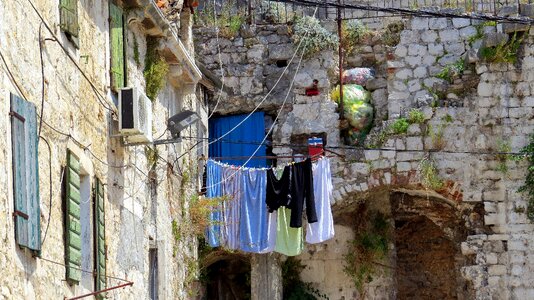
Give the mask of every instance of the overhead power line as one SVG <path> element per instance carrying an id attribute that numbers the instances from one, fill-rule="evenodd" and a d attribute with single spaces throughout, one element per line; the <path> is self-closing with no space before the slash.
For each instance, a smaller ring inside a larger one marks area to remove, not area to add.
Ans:
<path id="1" fill-rule="evenodd" d="M 530 25 L 534 24 L 534 19 L 527 17 L 515 17 L 491 15 L 479 13 L 459 13 L 443 11 L 436 11 L 429 9 L 413 9 L 405 8 L 383 7 L 375 6 L 367 4 L 342 4 L 326 1 L 296 0 L 275 0 L 278 2 L 294 4 L 304 6 L 317 6 L 325 8 L 334 8 L 360 10 L 396 14 L 407 16 L 424 17 L 459 18 L 492 21 L 523 24 Z"/>

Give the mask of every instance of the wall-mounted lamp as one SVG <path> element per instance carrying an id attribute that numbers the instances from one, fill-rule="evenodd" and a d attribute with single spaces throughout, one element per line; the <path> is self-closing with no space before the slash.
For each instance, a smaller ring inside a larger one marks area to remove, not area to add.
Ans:
<path id="1" fill-rule="evenodd" d="M 180 132 L 184 129 L 198 121 L 200 118 L 198 114 L 190 110 L 186 110 L 175 115 L 168 119 L 167 124 L 167 128 L 171 134 L 171 139 L 160 140 L 154 141 L 154 145 L 166 144 L 171 143 L 175 143 L 181 141 Z"/>

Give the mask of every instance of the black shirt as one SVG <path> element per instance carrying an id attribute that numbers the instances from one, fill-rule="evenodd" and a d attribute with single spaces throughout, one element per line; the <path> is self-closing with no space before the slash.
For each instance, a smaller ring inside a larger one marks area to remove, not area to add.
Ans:
<path id="1" fill-rule="evenodd" d="M 311 159 L 307 158 L 304 162 L 300 162 L 292 165 L 291 174 L 291 203 L 288 205 L 291 210 L 290 227 L 297 228 L 302 227 L 302 217 L 304 202 L 306 202 L 306 214 L 308 223 L 312 223 L 317 222 L 317 216 L 315 208 L 315 204 L 313 188 L 313 179 Z"/>
<path id="2" fill-rule="evenodd" d="M 269 212 L 276 210 L 281 206 L 288 206 L 291 201 L 290 188 L 291 179 L 290 172 L 290 166 L 285 166 L 283 172 L 283 173 L 279 181 L 271 168 L 267 172 L 266 202 Z"/>

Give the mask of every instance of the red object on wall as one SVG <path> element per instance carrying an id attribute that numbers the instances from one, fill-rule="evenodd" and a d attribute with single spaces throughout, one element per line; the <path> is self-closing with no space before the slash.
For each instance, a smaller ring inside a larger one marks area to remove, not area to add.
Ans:
<path id="1" fill-rule="evenodd" d="M 309 154 L 312 158 L 313 157 L 319 156 L 324 154 L 323 143 L 323 142 L 322 138 L 314 137 L 312 137 L 308 139 L 308 148 Z"/>
<path id="2" fill-rule="evenodd" d="M 319 90 L 315 88 L 308 88 L 307 90 L 306 88 L 305 94 L 306 92 L 306 96 L 312 96 L 319 95 Z"/>

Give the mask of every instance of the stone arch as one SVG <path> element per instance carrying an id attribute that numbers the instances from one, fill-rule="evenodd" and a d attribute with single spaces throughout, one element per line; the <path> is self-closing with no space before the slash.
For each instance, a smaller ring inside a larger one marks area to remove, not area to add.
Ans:
<path id="1" fill-rule="evenodd" d="M 333 208 L 335 224 L 352 227 L 357 235 L 363 205 L 368 210 L 381 212 L 387 216 L 392 227 L 393 237 L 391 242 L 392 250 L 384 262 L 390 270 L 390 279 L 385 278 L 382 273 L 380 280 L 369 285 L 363 297 L 371 297 L 386 294 L 392 299 L 472 299 L 474 295 L 474 288 L 462 275 L 462 268 L 473 264 L 472 258 L 462 255 L 461 244 L 466 241 L 467 236 L 477 231 L 485 231 L 483 224 L 484 209 L 478 205 L 463 202 L 463 195 L 458 183 L 451 181 L 445 181 L 442 189 L 435 191 L 424 187 L 418 180 L 417 171 L 413 170 L 399 174 L 390 169 L 372 170 L 368 176 L 360 177 L 361 183 L 355 185 L 363 188 L 346 188 L 355 184 L 344 182 L 342 201 L 336 201 Z M 437 266 L 444 271 L 437 270 L 432 266 Z"/>
<path id="2" fill-rule="evenodd" d="M 394 235 L 396 270 L 395 269 L 397 297 L 401 299 L 473 299 L 473 289 L 461 275 L 461 268 L 470 264 L 469 259 L 461 253 L 461 244 L 466 238 L 468 233 L 466 228 L 462 210 L 458 207 L 444 201 L 436 201 L 427 197 L 423 197 L 400 192 L 392 192 L 390 196 L 392 215 L 395 231 Z"/>
<path id="3" fill-rule="evenodd" d="M 201 267 L 203 276 L 203 299 L 214 299 L 233 300 L 250 298 L 250 294 L 251 290 L 250 285 L 251 259 L 249 255 L 238 252 L 229 252 L 225 250 L 215 250 L 206 255 L 201 261 L 202 263 Z"/>

